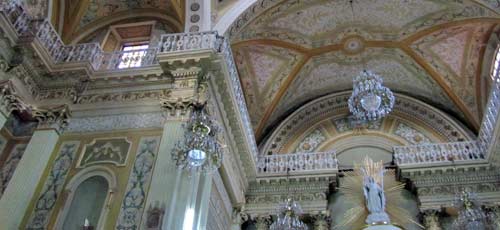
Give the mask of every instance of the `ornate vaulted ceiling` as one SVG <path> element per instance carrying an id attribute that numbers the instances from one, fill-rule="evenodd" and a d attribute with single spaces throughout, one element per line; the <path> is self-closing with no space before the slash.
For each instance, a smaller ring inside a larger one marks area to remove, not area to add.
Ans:
<path id="1" fill-rule="evenodd" d="M 386 0 L 354 1 L 352 9 L 349 1 L 331 0 L 288 0 L 282 1 L 260 0 L 242 15 L 230 30 L 235 56 L 257 138 L 261 140 L 281 119 L 298 107 L 309 101 L 326 94 L 352 89 L 352 78 L 365 68 L 383 76 L 385 84 L 393 90 L 425 101 L 451 114 L 477 131 L 482 112 L 480 100 L 482 64 L 486 44 L 500 20 L 494 1 L 486 2 L 475 1 L 425 0 L 414 1 Z"/>
<path id="2" fill-rule="evenodd" d="M 108 0 L 104 1 L 100 0 L 87 0 L 83 1 L 69 0 L 55 0 L 55 4 L 64 9 L 64 15 L 58 15 L 54 24 L 58 27 L 62 28 L 63 39 L 69 42 L 74 40 L 76 36 L 82 33 L 89 29 L 94 30 L 99 27 L 122 20 L 152 17 L 153 18 L 161 19 L 176 32 L 182 29 L 184 10 L 184 0 Z"/>

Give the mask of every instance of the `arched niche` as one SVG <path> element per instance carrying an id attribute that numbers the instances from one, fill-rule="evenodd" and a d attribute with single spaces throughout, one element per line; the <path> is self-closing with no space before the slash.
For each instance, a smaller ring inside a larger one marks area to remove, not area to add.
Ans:
<path id="1" fill-rule="evenodd" d="M 389 164 L 392 157 L 392 146 L 472 140 L 475 136 L 465 126 L 446 114 L 416 99 L 396 93 L 396 102 L 392 113 L 383 119 L 367 124 L 360 128 L 353 125 L 347 105 L 347 100 L 352 92 L 349 91 L 328 95 L 310 102 L 297 110 L 284 120 L 260 146 L 260 153 L 268 155 L 301 152 L 318 152 L 334 150 L 338 153 L 340 165 L 350 169 L 352 162 L 365 155 L 360 152 L 373 152 L 373 157 Z"/>
<path id="2" fill-rule="evenodd" d="M 110 169 L 102 166 L 92 166 L 82 170 L 74 176 L 66 186 L 67 196 L 62 211 L 59 212 L 55 229 L 59 230 L 68 229 L 72 229 L 75 227 L 81 227 L 84 223 L 85 218 L 88 218 L 91 225 L 96 229 L 103 229 L 107 219 L 109 210 L 107 206 L 112 201 L 113 197 L 112 197 L 117 185 L 116 177 Z"/>

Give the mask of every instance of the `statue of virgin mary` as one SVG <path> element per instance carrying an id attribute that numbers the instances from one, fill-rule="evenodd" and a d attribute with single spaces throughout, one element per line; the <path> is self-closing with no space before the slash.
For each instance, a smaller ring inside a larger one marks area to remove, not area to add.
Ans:
<path id="1" fill-rule="evenodd" d="M 370 158 L 366 157 L 360 169 L 362 173 L 364 178 L 363 183 L 363 188 L 365 200 L 365 205 L 369 212 L 369 214 L 365 222 L 370 225 L 375 224 L 387 224 L 391 222 L 388 215 L 385 211 L 385 197 L 383 187 L 383 178 L 384 170 L 382 162 L 374 162 Z"/>

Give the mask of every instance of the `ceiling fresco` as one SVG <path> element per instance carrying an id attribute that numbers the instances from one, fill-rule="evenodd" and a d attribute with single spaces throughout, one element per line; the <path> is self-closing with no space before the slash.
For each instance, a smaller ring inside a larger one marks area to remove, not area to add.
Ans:
<path id="1" fill-rule="evenodd" d="M 128 10 L 137 9 L 153 9 L 168 10 L 171 6 L 170 1 L 152 0 L 109 0 L 105 1 L 97 0 L 90 0 L 88 7 L 80 21 L 80 28 L 95 20 L 99 18 L 108 16 L 112 14 Z"/>
<path id="2" fill-rule="evenodd" d="M 324 0 L 259 0 L 254 6 L 249 8 L 229 30 L 228 35 L 232 41 L 238 67 L 256 136 L 259 141 L 295 109 L 307 102 L 326 94 L 352 89 L 352 78 L 365 68 L 381 75 L 386 85 L 393 90 L 422 100 L 451 114 L 476 131 L 482 114 L 481 106 L 476 95 L 483 85 L 479 77 L 481 70 L 485 44 L 500 21 L 496 11 L 500 8 L 491 1 L 429 0 L 411 1 L 387 0 L 357 1 L 351 6 L 348 1 Z"/>

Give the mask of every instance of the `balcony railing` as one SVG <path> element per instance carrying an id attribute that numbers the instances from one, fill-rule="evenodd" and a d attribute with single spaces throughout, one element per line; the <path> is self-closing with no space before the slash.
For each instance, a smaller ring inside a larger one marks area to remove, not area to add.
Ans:
<path id="1" fill-rule="evenodd" d="M 216 31 L 212 31 L 208 32 L 185 33 L 169 34 L 165 34 L 161 36 L 159 47 L 160 49 L 160 53 L 175 52 L 183 52 L 187 51 L 196 50 L 211 49 L 218 50 L 220 46 L 220 42 L 222 41 L 222 37 L 218 36 Z"/>
<path id="2" fill-rule="evenodd" d="M 394 147 L 394 158 L 398 166 L 404 166 L 424 164 L 433 164 L 469 162 L 473 162 L 476 160 L 484 160 L 485 156 L 478 145 L 476 141 L 471 141 L 469 142 L 457 142 L 433 144 L 427 144 L 408 146 L 402 146 Z"/>
<path id="3" fill-rule="evenodd" d="M 291 173 L 297 172 L 302 173 L 315 173 L 332 171 L 331 172 L 338 170 L 338 163 L 336 157 L 336 153 L 332 151 L 332 152 L 301 153 L 267 155 L 259 157 L 257 164 L 257 173 L 262 176 L 285 175 L 289 169 Z"/>

